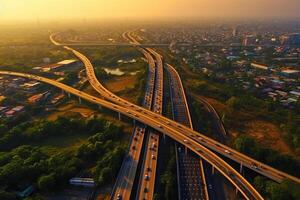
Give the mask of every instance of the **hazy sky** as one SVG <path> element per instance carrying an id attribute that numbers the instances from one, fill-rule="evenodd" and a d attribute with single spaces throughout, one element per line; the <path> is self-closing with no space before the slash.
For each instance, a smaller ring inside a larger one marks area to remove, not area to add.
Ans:
<path id="1" fill-rule="evenodd" d="M 56 18 L 60 19 L 65 18 L 67 19 L 74 18 L 136 18 L 179 17 L 229 17 L 261 17 L 271 17 L 282 18 L 295 17 L 300 18 L 300 0 L 0 0 L 0 20 L 25 20 L 29 19 L 33 20 L 40 19 L 52 19 Z"/>

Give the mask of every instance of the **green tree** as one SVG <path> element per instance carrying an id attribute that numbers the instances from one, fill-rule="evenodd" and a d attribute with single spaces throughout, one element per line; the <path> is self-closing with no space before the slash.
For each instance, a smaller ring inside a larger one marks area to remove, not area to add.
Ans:
<path id="1" fill-rule="evenodd" d="M 278 184 L 273 182 L 268 182 L 266 186 L 266 192 L 270 194 L 270 198 L 273 200 L 291 200 L 292 198 L 288 192 L 289 191 L 287 191 Z"/>
<path id="2" fill-rule="evenodd" d="M 41 176 L 38 181 L 38 188 L 43 191 L 48 191 L 52 189 L 55 185 L 55 175 L 52 173 L 53 174 Z"/>
<path id="3" fill-rule="evenodd" d="M 101 173 L 98 180 L 99 185 L 103 185 L 103 184 L 111 182 L 113 177 L 112 176 L 112 169 L 108 167 L 106 167 L 102 169 L 101 172 Z"/>
<path id="4" fill-rule="evenodd" d="M 257 147 L 256 143 L 253 138 L 250 137 L 246 135 L 243 134 L 236 138 L 234 142 L 234 147 L 239 151 L 248 154 L 256 154 Z M 255 158 L 255 155 L 254 156 Z"/>
<path id="5" fill-rule="evenodd" d="M 0 193 L 0 199 L 5 200 L 16 200 L 17 198 L 17 196 L 15 194 L 11 193 L 1 190 Z"/>

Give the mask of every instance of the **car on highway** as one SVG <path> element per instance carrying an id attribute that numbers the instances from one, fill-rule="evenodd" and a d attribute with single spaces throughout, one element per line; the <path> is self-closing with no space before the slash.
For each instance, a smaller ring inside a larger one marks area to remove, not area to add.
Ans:
<path id="1" fill-rule="evenodd" d="M 151 157 L 154 161 L 155 159 L 155 155 L 152 154 Z"/>
<path id="2" fill-rule="evenodd" d="M 230 155 L 232 154 L 229 150 L 225 150 L 225 154 L 226 153 Z"/>
<path id="3" fill-rule="evenodd" d="M 184 143 L 189 144 L 189 141 L 185 139 L 184 140 L 183 139 Z"/>
<path id="4" fill-rule="evenodd" d="M 203 152 L 200 148 L 196 148 L 196 151 L 200 153 L 204 153 Z"/>
<path id="5" fill-rule="evenodd" d="M 144 189 L 144 193 L 147 193 L 148 192 L 148 188 L 146 186 Z"/>
<path id="6" fill-rule="evenodd" d="M 251 163 L 251 168 L 255 169 L 259 169 L 259 166 L 256 165 L 256 163 Z"/>
<path id="7" fill-rule="evenodd" d="M 122 198 L 121 194 L 117 194 L 117 200 L 122 200 Z"/>
<path id="8" fill-rule="evenodd" d="M 144 178 L 146 181 L 149 180 L 149 175 L 147 174 L 145 174 Z"/>
<path id="9" fill-rule="evenodd" d="M 152 149 L 155 149 L 156 145 L 154 141 L 152 144 Z"/>

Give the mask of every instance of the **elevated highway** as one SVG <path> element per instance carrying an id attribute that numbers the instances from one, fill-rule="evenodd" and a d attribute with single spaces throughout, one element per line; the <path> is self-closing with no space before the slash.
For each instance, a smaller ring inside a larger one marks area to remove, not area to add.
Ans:
<path id="1" fill-rule="evenodd" d="M 296 182 L 300 184 L 300 178 L 293 176 L 267 165 L 252 158 L 229 147 L 225 145 L 198 132 L 192 130 L 188 127 L 178 124 L 177 129 L 187 136 L 209 149 L 214 151 L 226 157 L 239 163 L 244 167 L 246 167 L 254 171 L 275 181 L 280 182 L 285 179 L 289 179 Z M 131 103 L 115 95 L 106 89 L 97 79 L 94 73 L 93 66 L 89 60 L 89 59 L 79 52 L 69 47 L 64 47 L 67 49 L 72 51 L 84 64 L 86 68 L 88 77 L 91 84 L 104 98 L 117 104 L 127 107 L 131 109 L 137 109 L 143 112 L 149 116 L 154 118 L 159 119 L 163 122 L 168 125 L 173 123 L 173 121 L 163 116 L 157 114 L 153 112 Z"/>
<path id="2" fill-rule="evenodd" d="M 267 177 L 276 181 L 280 182 L 285 179 L 289 179 L 294 181 L 300 184 L 300 179 L 278 170 L 253 159 L 241 153 L 214 140 L 209 138 L 204 135 L 191 130 L 189 127 L 186 127 L 172 121 L 162 116 L 160 116 L 152 112 L 139 107 L 124 100 L 109 92 L 98 82 L 100 85 L 96 86 L 101 90 L 103 96 L 107 99 L 118 104 L 126 107 L 131 109 L 135 109 L 147 115 L 153 119 L 159 119 L 159 121 L 163 123 L 170 128 L 176 128 L 178 131 L 197 143 L 202 145 L 231 159 L 239 163 L 244 166 L 249 168 Z M 83 55 L 73 49 L 69 48 L 71 50 L 83 61 L 86 67 L 92 67 L 90 61 Z M 94 86 L 96 83 L 91 84 Z M 229 176 L 225 177 L 229 179 Z M 238 189 L 241 190 L 241 188 Z"/>
<path id="3" fill-rule="evenodd" d="M 159 144 L 160 136 L 158 132 L 150 129 L 145 144 L 144 152 L 145 151 L 144 159 L 141 161 L 142 163 L 140 176 L 138 182 L 138 188 L 137 192 L 136 199 L 153 199 L 155 186 L 157 164 L 159 148 Z M 163 68 L 162 59 L 160 55 L 153 50 L 149 48 L 145 49 L 143 48 L 137 47 L 137 49 L 148 52 L 147 53 L 151 56 L 152 60 L 155 60 L 155 73 L 154 86 L 154 90 L 153 94 L 154 94 L 152 111 L 158 114 L 162 114 L 163 108 Z M 126 40 L 133 44 L 138 44 L 138 41 L 132 41 L 131 32 L 126 32 L 121 36 Z"/>
<path id="4" fill-rule="evenodd" d="M 157 161 L 159 149 L 159 142 L 160 136 L 158 132 L 150 129 L 146 143 L 145 154 L 142 167 L 141 172 L 138 189 L 136 199 L 153 199 L 156 176 Z M 163 110 L 163 68 L 161 58 L 154 55 L 156 63 L 155 85 L 152 111 L 156 113 L 161 115 Z"/>
<path id="5" fill-rule="evenodd" d="M 117 180 L 115 184 L 111 195 L 111 199 L 116 199 L 120 198 L 125 199 L 129 199 L 132 193 L 134 181 L 136 176 L 139 162 L 141 158 L 141 154 L 145 136 L 147 140 L 147 138 L 145 125 L 140 124 L 135 126 L 133 134 L 131 138 L 130 146 L 129 151 L 123 162 L 118 174 Z M 151 55 L 145 51 L 141 51 L 147 59 L 149 66 L 148 75 L 145 94 L 143 102 L 143 107 L 150 110 L 152 107 L 152 103 L 154 98 L 154 86 L 156 70 L 154 61 Z"/>
<path id="6" fill-rule="evenodd" d="M 142 123 L 146 124 L 154 129 L 167 135 L 178 142 L 184 145 L 188 148 L 193 151 L 204 159 L 212 165 L 232 183 L 241 193 L 246 199 L 263 199 L 260 195 L 251 185 L 247 180 L 243 177 L 233 168 L 215 154 L 206 148 L 201 145 L 196 141 L 186 135 L 181 133 L 180 129 L 181 125 L 176 122 L 169 120 L 173 123 L 167 124 L 159 120 L 161 119 L 155 118 L 161 115 L 154 113 L 155 117 L 151 117 L 147 114 L 139 109 L 130 109 L 104 100 L 93 96 L 56 81 L 46 78 L 30 74 L 16 72 L 4 71 L 0 71 L 0 74 L 5 75 L 17 76 L 32 79 L 52 85 L 89 102 L 97 104 L 127 116 L 136 120 Z"/>
<path id="7" fill-rule="evenodd" d="M 209 197 L 207 187 L 203 164 L 202 159 L 192 153 L 186 151 L 183 146 L 179 145 L 179 148 L 177 145 L 175 151 L 176 151 L 178 166 L 177 165 L 178 171 L 179 199 L 214 199 Z M 193 125 L 183 85 L 180 77 L 178 73 L 174 67 L 168 64 L 165 67 L 165 68 L 169 75 L 171 97 L 173 114 L 173 119 L 178 122 L 184 125 L 193 129 Z"/>

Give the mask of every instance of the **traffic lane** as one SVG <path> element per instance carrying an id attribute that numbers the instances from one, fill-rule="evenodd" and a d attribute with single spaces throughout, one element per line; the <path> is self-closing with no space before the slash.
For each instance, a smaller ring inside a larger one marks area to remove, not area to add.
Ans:
<path id="1" fill-rule="evenodd" d="M 147 150 L 144 168 L 143 171 L 143 175 L 142 180 L 143 178 L 142 184 L 140 188 L 139 195 L 139 199 L 150 199 L 153 197 L 155 181 L 156 168 L 157 164 L 158 148 L 159 136 L 158 134 L 151 131 L 149 135 L 149 140 L 147 146 Z"/>
<path id="2" fill-rule="evenodd" d="M 243 186 L 244 184 L 247 189 L 253 190 L 254 189 L 244 178 L 225 162 L 214 154 L 204 147 L 200 145 L 183 134 L 182 134 L 176 130 L 171 128 L 171 129 L 167 126 L 161 123 L 155 119 L 150 118 L 146 115 L 142 115 L 140 116 L 133 110 L 130 112 L 125 108 L 92 96 L 85 93 L 77 90 L 71 87 L 55 81 L 49 79 L 36 76 L 32 79 L 40 80 L 47 83 L 51 84 L 67 91 L 68 92 L 80 97 L 86 100 L 94 103 L 99 104 L 105 107 L 110 108 L 113 110 L 135 119 L 141 122 L 149 125 L 155 129 L 168 135 L 176 140 L 181 143 L 185 143 L 184 145 L 188 147 L 197 154 L 201 156 L 206 160 L 216 167 L 223 175 L 239 189 L 241 193 L 247 197 L 243 190 L 243 188 L 237 183 L 234 181 L 241 181 Z M 11 72 L 2 72 L 3 73 L 12 74 L 21 76 L 25 77 L 29 77 L 33 75 L 25 75 L 21 73 Z M 223 167 L 216 165 L 209 160 L 213 158 L 215 163 L 216 161 L 222 163 Z M 203 150 L 206 153 L 201 155 L 197 150 L 197 147 Z M 239 177 L 239 180 L 234 180 L 230 178 L 236 177 L 234 176 Z M 224 171 L 224 166 L 228 170 L 227 173 Z M 252 194 L 257 195 L 255 190 L 254 190 Z M 226 174 L 232 172 L 229 176 Z M 194 147 L 189 144 L 193 143 Z M 207 157 L 208 155 L 212 158 Z"/>
<path id="3" fill-rule="evenodd" d="M 276 174 L 280 176 L 281 177 L 281 181 L 284 177 L 287 177 L 297 182 L 300 182 L 300 180 L 296 178 L 283 173 L 279 173 L 281 172 L 277 170 Z M 76 54 L 76 53 L 80 56 L 82 57 L 85 62 L 88 62 L 88 66 L 89 64 L 92 68 L 92 66 L 88 59 L 82 54 L 81 54 L 78 52 L 68 47 L 66 48 L 73 50 L 71 51 L 75 52 L 75 56 Z M 102 88 L 104 92 L 109 93 L 111 93 L 107 90 L 99 83 L 102 87 L 101 90 Z M 222 152 L 218 152 L 221 153 L 222 155 Z M 258 172 L 260 172 L 259 170 Z M 270 178 L 272 178 L 271 176 Z M 119 100 L 120 102 L 120 99 Z M 125 103 L 126 105 L 126 102 Z"/>
<path id="4" fill-rule="evenodd" d="M 131 143 L 129 152 L 125 160 L 125 164 L 123 170 L 122 172 L 121 170 L 121 175 L 117 181 L 117 188 L 115 193 L 114 194 L 114 198 L 116 199 L 120 197 L 121 197 L 125 198 L 130 196 L 133 182 L 134 171 L 136 171 L 137 167 L 138 160 L 140 155 L 140 151 L 137 149 L 141 149 L 142 143 L 143 133 L 143 129 L 139 127 L 135 129 L 135 133 L 134 135 L 133 142 Z"/>

